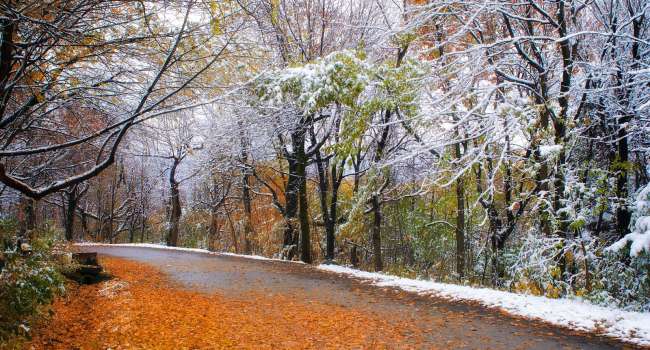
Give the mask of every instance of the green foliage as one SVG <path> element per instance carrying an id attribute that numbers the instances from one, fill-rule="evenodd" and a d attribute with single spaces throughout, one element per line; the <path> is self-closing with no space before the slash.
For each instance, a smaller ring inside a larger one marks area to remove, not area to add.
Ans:
<path id="1" fill-rule="evenodd" d="M 594 278 L 592 290 L 585 295 L 585 298 L 595 303 L 610 306 L 614 306 L 629 310 L 650 312 L 650 255 L 644 253 L 628 262 L 625 259 L 625 253 L 620 253 L 610 252 L 608 253 L 598 254 L 598 258 L 593 261 L 593 274 Z"/>
<path id="2" fill-rule="evenodd" d="M 311 114 L 334 103 L 350 107 L 354 105 L 356 100 L 366 87 L 369 81 L 368 72 L 365 62 L 358 58 L 356 53 L 349 51 L 342 51 L 333 53 L 318 61 L 301 66 L 287 68 L 281 71 L 271 72 L 257 79 L 253 88 L 260 100 L 273 104 L 285 104 L 294 105 L 306 114 Z"/>
<path id="3" fill-rule="evenodd" d="M 0 340 L 6 340 L 14 334 L 28 332 L 30 320 L 42 310 L 42 306 L 50 303 L 56 295 L 64 291 L 63 279 L 53 264 L 50 254 L 52 246 L 52 241 L 47 239 L 39 239 L 32 241 L 32 252 L 23 252 L 15 239 L 10 236 L 16 231 L 4 231 L 5 229 L 15 227 L 15 223 L 3 221 L 0 225 L 2 229 L 2 265 L 0 269 Z"/>
<path id="4" fill-rule="evenodd" d="M 262 102 L 272 105 L 293 106 L 301 111 L 304 116 L 317 113 L 326 108 L 336 106 L 343 114 L 340 136 L 340 141 L 329 147 L 327 151 L 333 151 L 339 159 L 346 159 L 360 147 L 359 140 L 371 125 L 372 119 L 386 112 L 397 113 L 406 118 L 414 117 L 418 112 L 418 98 L 421 85 L 420 81 L 427 71 L 417 60 L 406 59 L 398 68 L 392 63 L 382 63 L 378 64 L 367 62 L 363 51 L 347 51 L 335 52 L 315 62 L 266 74 L 256 80 L 253 85 L 253 91 Z"/>

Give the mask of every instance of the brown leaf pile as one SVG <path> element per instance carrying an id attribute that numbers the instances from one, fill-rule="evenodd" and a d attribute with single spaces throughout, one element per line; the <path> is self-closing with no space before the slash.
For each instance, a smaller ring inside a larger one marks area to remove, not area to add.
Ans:
<path id="1" fill-rule="evenodd" d="M 411 327 L 400 327 L 389 323 L 374 314 L 334 305 L 305 301 L 295 296 L 251 294 L 235 298 L 214 294 L 210 295 L 183 289 L 167 280 L 164 274 L 150 266 L 121 259 L 105 258 L 101 263 L 117 278 L 97 285 L 72 286 L 67 296 L 56 301 L 53 306 L 54 314 L 48 322 L 35 332 L 34 338 L 26 348 L 43 349 L 215 349 L 233 348 L 244 349 L 406 348 L 417 347 L 419 339 L 401 331 Z"/>

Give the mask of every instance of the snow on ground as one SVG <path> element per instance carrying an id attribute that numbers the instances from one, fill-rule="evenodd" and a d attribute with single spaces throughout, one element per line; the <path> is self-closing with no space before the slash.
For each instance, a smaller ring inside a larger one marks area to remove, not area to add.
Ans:
<path id="1" fill-rule="evenodd" d="M 650 313 L 630 312 L 612 308 L 606 308 L 575 299 L 552 299 L 536 296 L 518 294 L 490 289 L 403 278 L 379 273 L 372 273 L 335 265 L 319 265 L 318 269 L 341 274 L 366 280 L 379 287 L 394 287 L 424 295 L 430 295 L 458 301 L 474 301 L 486 306 L 499 308 L 511 314 L 540 320 L 553 324 L 579 330 L 593 332 L 610 336 L 626 341 L 642 345 L 650 345 Z"/>
<path id="2" fill-rule="evenodd" d="M 618 309 L 602 307 L 576 299 L 553 299 L 537 296 L 518 294 L 486 288 L 479 288 L 421 280 L 409 279 L 378 273 L 367 272 L 336 265 L 319 265 L 317 269 L 366 280 L 379 287 L 395 287 L 407 291 L 459 301 L 473 301 L 489 307 L 499 308 L 511 314 L 540 320 L 559 326 L 611 336 L 625 341 L 643 345 L 650 345 L 650 313 L 631 312 Z M 267 258 L 263 256 L 213 252 L 203 249 L 176 247 L 145 243 L 123 244 L 78 243 L 77 246 L 96 246 L 139 247 L 183 251 L 217 255 L 233 256 L 257 260 L 280 261 L 284 260 Z"/>
<path id="3" fill-rule="evenodd" d="M 146 243 L 131 243 L 109 244 L 105 243 L 84 242 L 80 243 L 75 243 L 76 246 L 101 246 L 124 247 L 133 247 L 150 248 L 168 250 L 184 251 L 214 255 L 218 255 L 231 256 L 257 260 L 278 261 L 304 264 L 303 262 L 295 261 L 290 261 L 279 259 L 269 258 L 257 255 L 245 255 L 226 252 L 213 252 L 206 249 L 179 247 L 166 246 L 162 244 Z"/>

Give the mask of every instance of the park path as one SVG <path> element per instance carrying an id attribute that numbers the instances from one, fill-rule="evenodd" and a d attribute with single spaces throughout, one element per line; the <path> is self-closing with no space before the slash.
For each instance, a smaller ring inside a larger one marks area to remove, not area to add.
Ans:
<path id="1" fill-rule="evenodd" d="M 265 344 L 267 348 L 304 348 L 317 347 L 321 340 L 324 348 L 348 347 L 353 348 L 415 348 L 518 349 L 597 349 L 630 348 L 629 346 L 607 338 L 594 335 L 580 334 L 534 321 L 514 317 L 472 303 L 454 302 L 392 289 L 375 287 L 356 279 L 318 270 L 310 266 L 297 263 L 251 259 L 234 256 L 138 247 L 91 246 L 79 248 L 88 251 L 97 251 L 101 257 L 115 257 L 151 267 L 159 271 L 174 284 L 175 288 L 205 295 L 218 295 L 226 300 L 253 301 L 260 297 L 270 302 L 260 306 L 250 302 L 243 309 L 255 321 L 257 312 L 268 313 L 270 309 L 276 310 L 275 319 L 290 319 L 298 309 L 314 307 L 327 321 L 317 319 L 318 315 L 310 316 L 302 329 L 289 330 L 280 322 L 276 325 L 279 332 L 283 330 L 291 339 L 286 342 Z M 319 336 L 330 336 L 325 332 L 313 335 L 309 324 L 327 328 L 332 322 L 333 331 L 345 338 L 344 330 L 357 330 L 367 336 L 366 341 L 358 342 L 342 339 L 337 342 L 315 339 Z M 354 313 L 355 317 L 334 319 L 329 312 Z M 252 348 L 242 344 L 230 343 L 232 347 Z M 201 324 L 196 324 L 196 333 L 201 331 Z M 260 339 L 271 339 L 260 335 Z M 300 342 L 303 337 L 309 341 Z"/>

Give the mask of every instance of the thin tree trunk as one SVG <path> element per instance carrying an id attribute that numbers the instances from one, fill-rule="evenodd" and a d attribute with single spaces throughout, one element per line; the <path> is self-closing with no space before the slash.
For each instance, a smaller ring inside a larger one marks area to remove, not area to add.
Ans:
<path id="1" fill-rule="evenodd" d="M 465 197 L 464 179 L 462 175 L 457 177 L 456 184 L 457 210 L 455 235 L 456 241 L 456 272 L 461 280 L 463 280 L 465 268 L 465 211 L 464 213 L 465 205 L 464 201 Z M 460 141 L 454 145 L 457 161 L 462 158 Z"/>
<path id="2" fill-rule="evenodd" d="M 244 245 L 245 243 L 244 252 L 246 254 L 251 254 L 253 249 L 252 243 L 255 239 L 253 235 L 254 235 L 254 231 L 252 227 L 252 210 L 251 206 L 250 183 L 250 172 L 246 169 L 242 175 L 242 199 L 244 210 Z"/>
<path id="3" fill-rule="evenodd" d="M 371 200 L 372 206 L 373 219 L 372 234 L 371 238 L 373 250 L 373 260 L 375 271 L 383 271 L 383 264 L 381 250 L 381 226 L 382 220 L 381 205 L 379 197 L 377 194 L 373 195 Z"/>
<path id="4" fill-rule="evenodd" d="M 242 202 L 244 209 L 244 220 L 243 224 L 244 228 L 244 254 L 251 254 L 253 250 L 252 241 L 254 241 L 254 231 L 252 227 L 252 210 L 251 205 L 250 182 L 251 173 L 248 164 L 248 140 L 244 132 L 244 128 L 240 120 L 238 124 L 240 132 L 241 145 L 241 161 L 243 165 L 242 176 Z"/>

